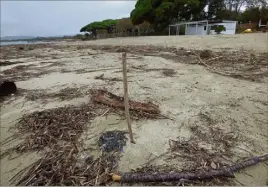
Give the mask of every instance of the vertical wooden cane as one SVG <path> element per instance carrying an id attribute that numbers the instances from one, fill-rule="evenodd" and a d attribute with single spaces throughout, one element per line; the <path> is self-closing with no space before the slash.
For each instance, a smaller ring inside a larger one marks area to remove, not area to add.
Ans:
<path id="1" fill-rule="evenodd" d="M 134 140 L 132 130 L 130 118 L 129 109 L 128 91 L 127 78 L 127 71 L 126 58 L 126 54 L 125 51 L 122 55 L 122 59 L 123 75 L 124 92 L 124 97 L 125 113 L 127 121 L 128 127 L 129 132 L 130 140 L 131 143 L 135 143 Z"/>

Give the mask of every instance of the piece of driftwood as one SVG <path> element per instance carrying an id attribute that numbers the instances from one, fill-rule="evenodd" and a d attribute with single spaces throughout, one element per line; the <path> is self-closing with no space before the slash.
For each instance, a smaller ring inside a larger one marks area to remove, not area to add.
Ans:
<path id="1" fill-rule="evenodd" d="M 120 175 L 113 174 L 111 178 L 115 181 L 128 182 L 164 182 L 171 181 L 190 180 L 201 180 L 208 179 L 216 177 L 227 177 L 234 178 L 234 172 L 236 172 L 245 168 L 267 160 L 268 160 L 268 154 L 265 155 L 251 158 L 236 164 L 226 167 L 220 168 L 222 169 L 217 169 L 201 170 L 185 172 L 175 173 L 159 173 L 155 174 L 137 173 L 125 173 L 120 176 Z"/>
<path id="2" fill-rule="evenodd" d="M 122 97 L 120 97 L 109 92 L 104 90 L 94 90 L 91 98 L 93 102 L 104 104 L 114 108 L 125 109 L 124 102 L 124 98 Z M 129 110 L 131 111 L 140 112 L 144 114 L 144 116 L 151 117 L 155 117 L 159 115 L 160 115 L 160 111 L 157 105 L 154 104 L 149 102 L 147 103 L 143 103 L 129 100 Z"/>

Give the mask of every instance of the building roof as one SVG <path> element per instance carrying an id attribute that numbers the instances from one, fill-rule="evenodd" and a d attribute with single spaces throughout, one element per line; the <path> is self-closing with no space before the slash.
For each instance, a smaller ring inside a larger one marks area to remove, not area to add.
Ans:
<path id="1" fill-rule="evenodd" d="M 236 22 L 238 21 L 226 20 L 204 20 L 200 21 L 196 21 L 188 22 L 183 22 L 175 24 L 169 25 L 170 26 L 175 26 L 184 25 L 188 24 L 186 25 L 197 24 L 206 24 L 221 23 L 231 23 Z"/>

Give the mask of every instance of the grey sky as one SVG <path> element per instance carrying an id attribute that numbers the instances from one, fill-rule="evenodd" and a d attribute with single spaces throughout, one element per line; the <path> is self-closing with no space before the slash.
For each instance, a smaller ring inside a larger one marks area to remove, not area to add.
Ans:
<path id="1" fill-rule="evenodd" d="M 134 8 L 136 1 L 71 1 L 1 1 L 1 36 L 42 36 L 65 35 L 78 33 L 81 27 L 93 21 L 98 21 L 111 18 L 112 19 L 117 18 L 128 17 L 132 9 Z"/>

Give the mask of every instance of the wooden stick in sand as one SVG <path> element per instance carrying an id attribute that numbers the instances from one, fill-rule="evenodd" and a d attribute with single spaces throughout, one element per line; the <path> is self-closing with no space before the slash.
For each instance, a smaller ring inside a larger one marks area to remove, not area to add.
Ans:
<path id="1" fill-rule="evenodd" d="M 127 71 L 126 58 L 126 54 L 125 51 L 122 55 L 122 59 L 123 73 L 124 92 L 124 97 L 125 113 L 126 116 L 128 127 L 130 137 L 130 141 L 131 143 L 135 143 L 134 140 L 132 130 L 130 118 L 129 109 L 128 91 L 127 78 Z"/>

